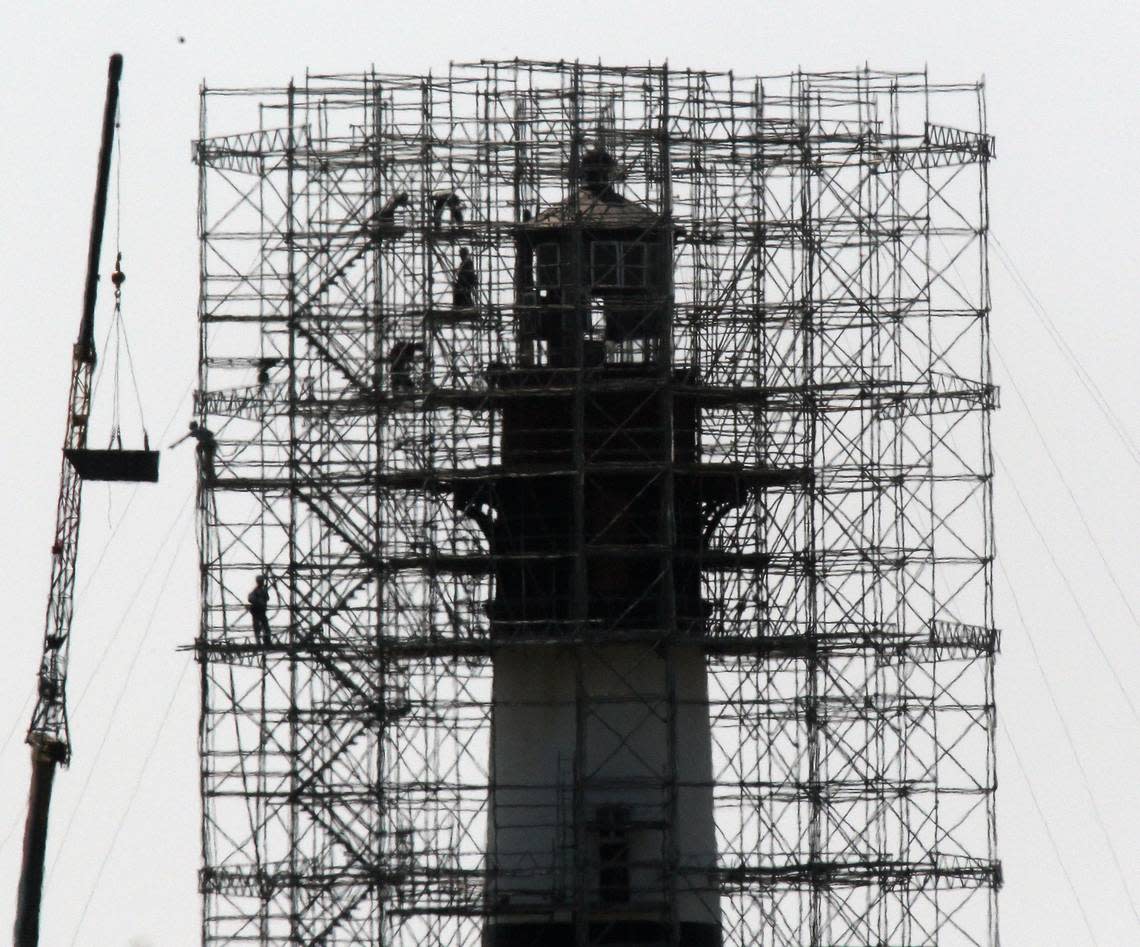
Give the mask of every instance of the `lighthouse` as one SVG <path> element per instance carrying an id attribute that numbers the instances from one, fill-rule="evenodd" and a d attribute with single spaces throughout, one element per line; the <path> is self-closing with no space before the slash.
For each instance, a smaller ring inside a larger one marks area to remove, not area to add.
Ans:
<path id="1" fill-rule="evenodd" d="M 669 342 L 675 226 L 669 218 L 621 194 L 618 166 L 602 147 L 584 152 L 568 199 L 522 219 L 515 229 L 516 358 L 514 364 L 487 368 L 488 399 L 501 421 L 499 462 L 454 486 L 454 505 L 482 528 L 493 565 L 494 593 L 488 605 L 493 667 L 484 947 L 588 943 L 709 947 L 720 944 L 709 708 L 703 643 L 710 630 L 701 591 L 700 560 L 715 521 L 741 500 L 738 483 L 698 464 L 696 388 L 690 370 L 673 364 Z"/>
<path id="2" fill-rule="evenodd" d="M 874 68 L 761 76 L 668 66 L 515 59 L 452 63 L 445 72 L 316 74 L 279 86 L 204 86 L 195 156 L 200 181 L 199 419 L 219 435 L 215 472 L 199 506 L 201 754 L 202 944 L 617 947 L 996 944 L 1001 865 L 996 848 L 993 410 L 987 180 L 994 149 L 982 85 Z M 266 629 L 252 627 L 246 594 L 256 574 L 276 580 Z"/>

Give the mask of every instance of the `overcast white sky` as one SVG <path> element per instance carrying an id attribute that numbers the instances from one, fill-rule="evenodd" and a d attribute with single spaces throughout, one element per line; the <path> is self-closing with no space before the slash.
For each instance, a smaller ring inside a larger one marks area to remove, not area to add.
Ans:
<path id="1" fill-rule="evenodd" d="M 281 84 L 305 71 L 420 71 L 476 57 L 600 58 L 611 64 L 654 61 L 747 74 L 856 67 L 929 68 L 935 80 L 987 80 L 990 123 L 999 145 L 991 176 L 992 228 L 1080 364 L 1089 371 L 1134 445 L 1140 442 L 1139 315 L 1133 286 L 1137 253 L 1140 8 L 1129 2 L 725 2 L 708 5 L 654 2 L 307 3 L 202 3 L 11 4 L 0 35 L 3 86 L 0 149 L 0 515 L 0 580 L 6 611 L 0 674 L 0 937 L 7 937 L 13 912 L 28 769 L 23 740 L 41 637 L 71 347 L 77 329 L 107 55 L 124 53 L 122 242 L 128 276 L 125 305 L 152 437 L 165 443 L 185 427 L 196 358 L 195 176 L 188 143 L 196 134 L 198 85 Z M 995 253 L 993 324 L 1003 405 L 996 422 L 999 575 L 998 616 L 1005 643 L 999 666 L 999 843 L 1007 881 L 1000 903 L 1005 944 L 1140 944 L 1140 733 L 1137 454 L 1110 426 Z M 75 764 L 58 779 L 51 833 L 43 944 L 188 946 L 198 943 L 197 675 L 186 654 L 174 649 L 193 640 L 198 622 L 192 450 L 165 454 L 162 485 L 136 492 L 86 487 L 71 681 Z"/>

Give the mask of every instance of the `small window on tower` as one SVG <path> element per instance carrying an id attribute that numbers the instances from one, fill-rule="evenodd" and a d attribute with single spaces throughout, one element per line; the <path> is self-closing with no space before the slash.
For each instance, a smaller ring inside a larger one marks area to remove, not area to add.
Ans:
<path id="1" fill-rule="evenodd" d="M 631 899 L 630 849 L 629 840 L 629 810 L 627 806 L 618 804 L 600 806 L 597 810 L 599 870 L 598 874 L 599 900 L 609 904 L 628 903 Z"/>
<path id="2" fill-rule="evenodd" d="M 559 245 L 555 243 L 542 243 L 536 249 L 536 265 L 537 283 L 539 288 L 557 288 L 560 284 L 560 258 Z"/>
<path id="3" fill-rule="evenodd" d="M 646 285 L 646 246 L 642 243 L 623 243 L 622 248 L 622 265 L 621 284 L 626 287 L 641 288 Z"/>
<path id="4" fill-rule="evenodd" d="M 592 282 L 595 287 L 606 288 L 621 287 L 619 243 L 608 241 L 596 241 L 591 244 L 591 270 Z"/>

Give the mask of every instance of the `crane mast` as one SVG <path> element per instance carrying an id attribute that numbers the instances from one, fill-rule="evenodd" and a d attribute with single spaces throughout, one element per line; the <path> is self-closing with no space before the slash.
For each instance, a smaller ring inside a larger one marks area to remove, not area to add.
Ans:
<path id="1" fill-rule="evenodd" d="M 86 449 L 95 360 L 94 321 L 99 266 L 123 57 L 115 53 L 110 59 L 88 253 L 86 279 L 79 337 L 74 347 L 52 557 L 52 566 L 36 704 L 26 739 L 31 748 L 32 768 L 14 936 L 15 947 L 35 947 L 39 939 L 39 919 L 50 802 L 56 768 L 69 763 L 71 753 L 66 702 L 66 689 L 83 479 L 65 452 Z"/>

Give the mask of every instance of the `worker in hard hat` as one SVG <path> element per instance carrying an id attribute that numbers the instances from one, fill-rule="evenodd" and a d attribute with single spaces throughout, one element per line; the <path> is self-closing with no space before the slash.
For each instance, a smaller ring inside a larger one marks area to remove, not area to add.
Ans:
<path id="1" fill-rule="evenodd" d="M 247 606 L 251 616 L 255 639 L 258 645 L 264 646 L 270 644 L 270 627 L 267 615 L 269 600 L 269 594 L 265 574 L 258 574 L 255 579 L 255 584 L 247 598 Z"/>

